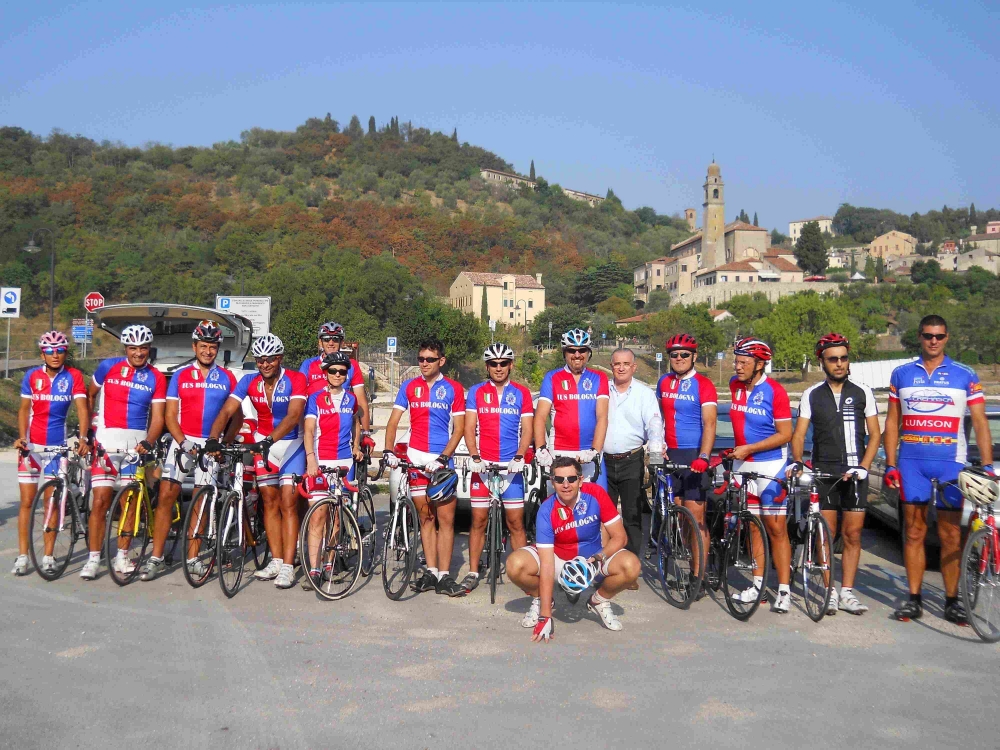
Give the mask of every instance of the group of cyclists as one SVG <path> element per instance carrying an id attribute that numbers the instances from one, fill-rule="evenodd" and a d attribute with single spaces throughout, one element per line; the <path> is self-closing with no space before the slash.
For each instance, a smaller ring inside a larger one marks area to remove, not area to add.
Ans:
<path id="1" fill-rule="evenodd" d="M 125 355 L 101 361 L 87 386 L 83 374 L 65 364 L 69 343 L 64 334 L 50 330 L 39 339 L 42 364 L 25 373 L 19 415 L 19 553 L 12 573 L 27 575 L 31 504 L 41 478 L 54 475 L 58 457 L 43 449 L 65 443 L 70 405 L 74 404 L 81 428 L 79 454 L 91 456 L 90 552 L 80 576 L 88 581 L 98 576 L 105 520 L 114 490 L 136 473 L 126 454 L 148 454 L 166 430 L 172 440 L 161 476 L 152 550 L 138 576 L 150 582 L 167 571 L 164 552 L 174 506 L 186 477 L 199 487 L 214 481 L 200 461 L 176 461 L 177 454 L 203 455 L 241 438 L 264 448 L 253 464 L 272 559 L 255 577 L 291 588 L 305 495 L 322 485 L 322 468 L 341 467 L 349 473 L 373 451 L 371 410 L 359 364 L 343 350 L 345 331 L 337 322 L 323 323 L 317 334 L 317 354 L 295 371 L 283 367 L 284 345 L 273 333 L 256 338 L 250 349 L 257 369 L 239 379 L 216 362 L 224 332 L 207 319 L 192 330 L 192 361 L 166 377 L 149 363 L 153 333 L 143 325 L 129 325 L 120 333 Z M 623 629 L 610 600 L 636 583 L 642 569 L 600 469 L 609 422 L 609 378 L 589 365 L 592 344 L 588 332 L 574 328 L 560 337 L 564 366 L 545 374 L 536 403 L 528 389 L 511 379 L 516 353 L 506 343 L 492 343 L 483 354 L 487 378 L 468 390 L 442 373 L 447 361 L 443 342 L 429 337 L 418 346 L 419 375 L 401 384 L 385 429 L 383 462 L 406 471 L 418 518 L 424 566 L 412 589 L 458 597 L 477 589 L 490 499 L 485 471 L 503 467 L 501 497 L 512 550 L 505 563 L 509 579 L 532 599 L 521 623 L 537 642 L 553 637 L 553 591 L 561 586 L 572 600 L 593 587 L 587 606 L 610 631 Z M 960 623 L 967 617 L 958 599 L 962 496 L 954 486 L 938 493 L 931 480 L 953 481 L 966 460 L 965 413 L 970 412 L 985 472 L 993 474 L 991 445 L 981 386 L 974 371 L 946 357 L 947 323 L 935 314 L 919 322 L 920 357 L 893 372 L 883 436 L 872 389 L 849 380 L 851 343 L 838 333 L 822 336 L 814 350 L 826 379 L 804 391 L 795 427 L 788 392 L 765 372 L 774 353 L 766 342 L 749 336 L 735 342 L 729 406 L 735 441 L 730 457 L 734 474 L 745 468 L 766 479 L 747 480 L 748 509 L 763 520 L 779 582 L 771 611 L 790 611 L 791 547 L 787 531 L 788 485 L 802 472 L 807 433 L 812 426 L 811 466 L 838 479 L 819 483 L 822 512 L 833 530 L 839 521 L 844 542 L 841 588 L 828 599 L 826 613 L 867 611 L 853 589 L 859 563 L 869 470 L 881 442 L 886 454 L 885 484 L 899 488 L 905 511 L 905 562 L 911 595 L 894 614 L 899 619 L 920 618 L 927 504 L 936 502 L 946 596 L 945 619 Z M 719 398 L 711 380 L 697 372 L 698 342 L 686 333 L 666 341 L 669 369 L 655 387 L 665 434 L 646 448 L 689 468 L 678 473 L 678 501 L 691 510 L 705 541 Z M 460 582 L 452 574 L 457 479 L 454 456 L 463 438 L 469 454 L 471 508 L 469 571 Z M 552 492 L 536 511 L 533 543 L 529 545 L 525 527 L 525 467 L 532 459 L 548 478 Z M 750 587 L 732 595 L 755 602 L 765 584 L 762 564 Z M 404 414 L 410 427 L 405 455 L 396 455 L 396 438 Z M 133 572 L 122 550 L 108 564 L 120 572 Z M 205 574 L 197 555 L 184 561 L 194 575 Z"/>

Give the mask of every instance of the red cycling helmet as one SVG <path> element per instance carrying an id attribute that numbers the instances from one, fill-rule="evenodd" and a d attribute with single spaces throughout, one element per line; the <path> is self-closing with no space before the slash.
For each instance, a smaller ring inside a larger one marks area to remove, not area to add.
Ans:
<path id="1" fill-rule="evenodd" d="M 762 341 L 751 337 L 747 337 L 737 341 L 734 345 L 733 349 L 734 355 L 747 356 L 763 361 L 771 361 L 773 354 L 769 345 Z"/>
<path id="2" fill-rule="evenodd" d="M 698 346 L 697 342 L 693 337 L 685 333 L 680 334 L 676 334 L 667 340 L 665 346 L 666 351 L 669 352 L 676 350 L 685 350 L 697 352 Z"/>
<path id="3" fill-rule="evenodd" d="M 329 491 L 329 484 L 324 474 L 320 473 L 315 477 L 304 475 L 298 485 L 298 493 L 304 498 L 308 500 L 313 498 L 314 493 L 325 493 Z"/>
<path id="4" fill-rule="evenodd" d="M 850 350 L 850 345 L 848 339 L 838 333 L 832 332 L 820 338 L 816 344 L 815 353 L 817 358 L 822 358 L 822 353 L 827 349 L 837 347 L 844 347 Z"/>

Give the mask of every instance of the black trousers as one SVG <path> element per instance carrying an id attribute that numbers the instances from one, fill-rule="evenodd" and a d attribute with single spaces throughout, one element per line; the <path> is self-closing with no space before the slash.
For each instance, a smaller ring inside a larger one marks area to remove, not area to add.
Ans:
<path id="1" fill-rule="evenodd" d="M 643 488 L 644 468 L 644 451 L 640 450 L 626 458 L 614 459 L 605 454 L 603 458 L 603 468 L 607 480 L 608 494 L 614 503 L 620 503 L 623 522 L 628 538 L 626 548 L 638 556 L 642 542 L 642 507 L 645 502 L 645 492 Z"/>

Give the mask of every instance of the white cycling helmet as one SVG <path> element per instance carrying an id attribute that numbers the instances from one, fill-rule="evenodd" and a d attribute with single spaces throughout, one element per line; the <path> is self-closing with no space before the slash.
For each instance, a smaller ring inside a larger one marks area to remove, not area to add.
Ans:
<path id="1" fill-rule="evenodd" d="M 573 347 L 582 347 L 591 348 L 591 338 L 587 331 L 579 328 L 576 328 L 564 333 L 561 337 L 561 344 L 562 348 Z"/>
<path id="2" fill-rule="evenodd" d="M 138 324 L 128 326 L 123 329 L 120 338 L 121 343 L 126 346 L 141 346 L 151 344 L 154 338 L 152 331 L 145 325 Z"/>
<path id="3" fill-rule="evenodd" d="M 269 333 L 256 339 L 252 346 L 251 353 L 254 358 L 280 355 L 284 353 L 284 346 L 281 340 L 274 334 Z"/>
<path id="4" fill-rule="evenodd" d="M 492 360 L 512 360 L 516 357 L 514 351 L 506 344 L 500 342 L 496 342 L 487 347 L 483 353 L 483 359 L 485 363 Z"/>
<path id="5" fill-rule="evenodd" d="M 594 582 L 595 572 L 588 560 L 580 555 L 564 563 L 558 578 L 559 585 L 569 594 L 580 594 Z"/>
<path id="6" fill-rule="evenodd" d="M 963 469 L 958 476 L 958 486 L 964 496 L 980 506 L 995 504 L 1000 500 L 1000 484 L 996 478 L 979 469 Z"/>

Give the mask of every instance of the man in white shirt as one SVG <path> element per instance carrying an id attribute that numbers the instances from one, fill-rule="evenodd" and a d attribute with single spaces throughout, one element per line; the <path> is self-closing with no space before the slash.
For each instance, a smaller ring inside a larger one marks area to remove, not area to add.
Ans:
<path id="1" fill-rule="evenodd" d="M 638 556 L 641 545 L 641 514 L 643 501 L 644 455 L 643 447 L 648 444 L 650 453 L 662 453 L 664 429 L 662 419 L 655 395 L 650 388 L 634 380 L 636 368 L 635 355 L 629 348 L 616 349 L 612 356 L 613 382 L 609 390 L 610 396 L 608 430 L 604 445 L 604 468 L 606 475 L 609 495 L 614 503 L 621 503 L 621 512 L 628 538 L 626 548 Z M 637 582 L 628 588 L 638 589 Z"/>

